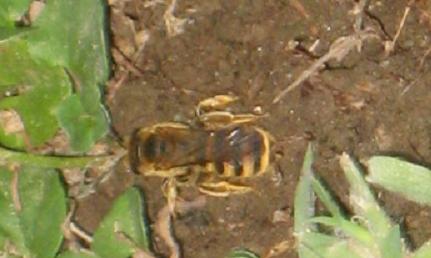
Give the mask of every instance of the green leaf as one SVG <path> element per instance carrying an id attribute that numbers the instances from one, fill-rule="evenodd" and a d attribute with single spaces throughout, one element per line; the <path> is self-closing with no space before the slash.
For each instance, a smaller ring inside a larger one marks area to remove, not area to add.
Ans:
<path id="1" fill-rule="evenodd" d="M 355 240 L 360 242 L 370 248 L 372 248 L 374 244 L 373 238 L 368 231 L 361 226 L 351 221 L 341 218 L 330 217 L 326 217 L 322 216 L 323 217 L 315 217 L 310 220 L 310 222 L 319 223 L 336 228 L 336 229 L 340 229 L 348 236 Z"/>
<path id="2" fill-rule="evenodd" d="M 382 254 L 382 258 L 400 258 L 405 256 L 402 253 L 402 245 L 399 225 L 395 225 L 397 226 L 392 226 L 392 227 L 388 233 L 388 235 L 382 241 L 379 246 L 380 248 L 380 253 Z"/>
<path id="3" fill-rule="evenodd" d="M 412 258 L 427 258 L 431 257 L 431 242 L 429 241 L 428 241 L 419 248 L 414 254 Z"/>
<path id="4" fill-rule="evenodd" d="M 24 150 L 25 144 L 24 138 L 23 136 L 17 133 L 6 134 L 6 133 L 3 128 L 0 127 L 0 141 L 1 145 L 12 149 L 19 150 Z"/>
<path id="5" fill-rule="evenodd" d="M 120 258 L 129 257 L 139 249 L 146 251 L 148 251 L 150 246 L 148 232 L 146 222 L 143 216 L 145 212 L 141 194 L 137 188 L 131 188 L 116 200 L 112 208 L 103 220 L 94 235 L 92 250 L 101 257 Z"/>
<path id="6" fill-rule="evenodd" d="M 314 193 L 312 189 L 312 180 L 314 176 L 312 168 L 312 164 L 314 161 L 314 147 L 312 143 L 309 143 L 304 159 L 299 182 L 295 191 L 294 206 L 294 230 L 298 243 L 298 253 L 300 258 L 313 257 L 310 255 L 308 255 L 308 250 L 306 246 L 307 245 L 303 245 L 303 238 L 305 233 L 316 230 L 316 226 L 312 223 L 310 223 L 309 219 L 314 216 L 315 212 L 314 208 L 316 199 Z"/>
<path id="7" fill-rule="evenodd" d="M 15 21 L 17 20 L 25 13 L 29 6 L 31 0 L 2 0 L 0 6 L 0 27 L 8 25 L 9 26 L 14 26 Z"/>
<path id="8" fill-rule="evenodd" d="M 350 185 L 350 197 L 351 203 L 357 215 L 365 219 L 368 228 L 374 239 L 379 243 L 387 236 L 392 226 L 390 220 L 382 208 L 378 204 L 364 179 L 361 171 L 357 164 L 345 153 L 340 157 L 340 164 Z"/>
<path id="9" fill-rule="evenodd" d="M 12 197 L 12 172 L 2 169 L 0 171 L 1 187 L 2 191 L 0 199 L 0 233 L 3 240 L 7 239 L 15 246 L 16 246 L 22 255 L 34 257 L 47 258 L 54 257 L 60 246 L 62 239 L 62 232 L 61 227 L 66 215 L 66 199 L 59 175 L 56 170 L 48 169 L 43 169 L 32 167 L 24 167 L 18 172 L 18 198 L 21 208 L 19 213 Z"/>
<path id="10" fill-rule="evenodd" d="M 308 221 L 314 214 L 315 196 L 312 190 L 312 181 L 313 175 L 312 164 L 314 160 L 314 153 L 313 146 L 310 142 L 305 155 L 301 172 L 301 176 L 297 187 L 295 191 L 294 210 L 294 230 L 298 237 L 303 233 L 315 229 Z"/>
<path id="11" fill-rule="evenodd" d="M 316 232 L 304 232 L 298 247 L 298 253 L 300 258 L 320 258 L 325 257 L 324 255 L 330 247 L 340 242 L 340 239 L 320 233 Z"/>
<path id="12" fill-rule="evenodd" d="M 329 211 L 332 215 L 338 219 L 340 219 L 344 218 L 344 216 L 341 211 L 341 209 L 335 201 L 330 194 L 325 188 L 321 182 L 316 178 L 312 177 L 312 186 L 314 191 L 319 199 Z"/>
<path id="13" fill-rule="evenodd" d="M 67 251 L 67 252 L 62 253 L 55 257 L 58 258 L 97 258 L 100 257 L 95 254 L 92 254 L 88 253 L 80 252 Z"/>
<path id="14" fill-rule="evenodd" d="M 81 103 L 78 107 L 75 100 L 69 100 L 63 105 L 67 106 L 62 110 L 69 110 L 70 105 L 85 111 L 83 116 L 89 116 L 93 127 L 89 127 L 89 119 L 82 119 L 76 120 L 77 117 L 63 112 L 59 113 L 59 119 L 63 121 L 62 126 L 70 136 L 74 135 L 78 132 L 89 137 L 74 145 L 76 151 L 87 151 L 92 144 L 86 144 L 87 140 L 93 143 L 98 139 L 106 134 L 108 127 L 107 113 L 101 104 L 100 91 L 99 86 L 105 83 L 109 75 L 109 65 L 106 41 L 105 22 L 106 24 L 104 0 L 85 0 L 75 1 L 53 0 L 47 2 L 43 12 L 33 25 L 39 29 L 29 34 L 28 39 L 31 44 L 30 52 L 35 57 L 60 66 L 66 67 L 75 85 L 75 89 Z M 64 122 L 69 119 L 73 121 Z"/>
<path id="15" fill-rule="evenodd" d="M 13 89 L 20 93 L 17 96 L 7 97 L 0 100 L 0 109 L 13 109 L 18 112 L 24 124 L 26 132 L 30 139 L 30 143 L 35 146 L 39 146 L 55 135 L 58 129 L 58 124 L 56 116 L 56 110 L 60 104 L 71 93 L 71 85 L 67 76 L 62 69 L 50 66 L 45 62 L 40 62 L 36 63 L 29 55 L 27 49 L 27 44 L 21 40 L 14 40 L 0 45 L 0 91 L 4 91 Z"/>
<path id="16" fill-rule="evenodd" d="M 13 198 L 11 192 L 11 185 L 13 174 L 9 171 L 2 167 L 0 167 L 0 248 L 4 248 L 6 240 L 10 241 L 18 250 L 22 255 L 28 255 L 29 252 L 26 247 L 24 242 L 24 235 L 22 231 L 20 226 L 20 222 L 17 211 L 13 203 Z"/>
<path id="17" fill-rule="evenodd" d="M 357 254 L 355 248 L 350 245 L 347 241 L 340 240 L 329 248 L 324 256 L 326 258 L 347 258 L 345 257 L 354 258 L 366 258 L 366 256 L 361 256 Z"/>
<path id="18" fill-rule="evenodd" d="M 63 102 L 58 111 L 58 117 L 61 127 L 65 128 L 68 135 L 71 141 L 71 145 L 72 149 L 84 151 L 89 149 L 93 145 L 94 141 L 100 137 L 99 132 L 103 132 L 105 130 L 106 122 L 106 117 L 100 113 L 92 115 L 86 112 L 86 111 L 77 95 L 73 95 Z"/>
<path id="19" fill-rule="evenodd" d="M 4 27 L 0 26 L 0 43 L 6 42 L 8 40 L 12 40 L 18 37 L 25 35 L 25 33 L 31 30 L 30 28 L 20 27 Z"/>
<path id="20" fill-rule="evenodd" d="M 54 257 L 58 250 L 62 241 L 62 233 L 61 226 L 65 219 L 66 215 L 66 197 L 58 172 L 52 169 L 43 169 L 32 167 L 25 167 L 20 171 L 19 178 L 19 191 L 22 209 L 19 215 L 21 227 L 25 237 L 27 248 L 37 257 L 43 258 Z"/>
<path id="21" fill-rule="evenodd" d="M 410 200 L 423 204 L 431 205 L 431 170 L 425 167 L 421 166 L 393 157 L 375 156 L 368 160 L 368 167 L 369 173 L 367 180 L 372 183 L 377 184 L 390 191 L 395 192 Z"/>
<path id="22" fill-rule="evenodd" d="M 260 257 L 256 254 L 246 249 L 238 249 L 233 251 L 226 257 L 229 258 L 258 258 Z"/>

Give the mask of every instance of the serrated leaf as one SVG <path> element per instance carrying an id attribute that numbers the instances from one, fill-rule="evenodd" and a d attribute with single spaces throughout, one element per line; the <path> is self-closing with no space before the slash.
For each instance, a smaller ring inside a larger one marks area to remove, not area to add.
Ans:
<path id="1" fill-rule="evenodd" d="M 72 95 L 62 103 L 58 110 L 58 117 L 61 127 L 65 128 L 68 135 L 71 141 L 71 145 L 72 149 L 84 151 L 89 149 L 93 145 L 94 141 L 102 135 L 98 135 L 105 130 L 106 122 L 106 117 L 102 114 L 97 114 L 89 115 L 86 111 L 77 95 Z"/>
<path id="2" fill-rule="evenodd" d="M 45 258 L 54 257 L 58 250 L 62 240 L 62 234 L 61 227 L 66 215 L 66 196 L 57 171 L 50 169 L 42 169 L 30 167 L 24 167 L 18 172 L 18 198 L 21 208 L 19 213 L 12 197 L 12 172 L 2 169 L 0 171 L 1 186 L 0 209 L 0 233 L 3 239 L 11 242 L 13 246 L 17 247 L 21 254 L 27 256 Z M 17 198 L 14 199 L 16 204 Z"/>
<path id="3" fill-rule="evenodd" d="M 90 137 L 74 145 L 76 151 L 88 151 L 89 145 L 81 142 L 91 141 L 90 145 L 106 134 L 108 127 L 107 113 L 101 104 L 100 91 L 99 87 L 105 83 L 109 74 L 109 64 L 106 43 L 104 0 L 86 0 L 74 1 L 54 0 L 47 2 L 44 11 L 34 23 L 38 30 L 30 34 L 28 38 L 31 43 L 31 54 L 38 59 L 42 59 L 54 64 L 66 67 L 74 81 L 76 92 L 84 112 L 83 116 L 89 116 L 94 127 L 89 127 L 90 124 L 87 119 L 79 119 L 78 122 L 83 124 L 76 124 L 76 116 L 68 116 L 62 113 L 58 116 L 63 122 L 63 127 L 71 136 L 78 132 Z M 68 118 L 74 120 L 65 122 Z M 71 104 L 66 102 L 66 106 Z"/>
<path id="4" fill-rule="evenodd" d="M 147 251 L 149 250 L 149 237 L 146 222 L 144 216 L 144 208 L 142 196 L 137 188 L 131 188 L 118 198 L 114 203 L 112 208 L 103 220 L 94 235 L 92 246 L 92 250 L 101 257 L 120 258 L 129 257 L 139 249 Z"/>
<path id="5" fill-rule="evenodd" d="M 59 127 L 56 115 L 56 110 L 60 104 L 71 93 L 71 85 L 69 79 L 63 70 L 58 67 L 53 67 L 45 62 L 40 62 L 36 63 L 27 52 L 27 44 L 21 40 L 15 40 L 0 45 L 0 91 L 15 89 L 19 94 L 17 96 L 7 97 L 0 100 L 0 109 L 13 109 L 18 112 L 25 126 L 25 130 L 29 137 L 30 143 L 34 146 L 40 145 L 55 135 Z"/>
<path id="6" fill-rule="evenodd" d="M 45 258 L 54 257 L 60 247 L 63 236 L 61 226 L 65 219 L 66 215 L 66 196 L 58 172 L 52 169 L 43 169 L 32 167 L 25 167 L 20 171 L 19 178 L 19 191 L 22 209 L 19 215 L 22 232 L 24 233 L 26 245 L 27 247 L 35 257 Z"/>
<path id="7" fill-rule="evenodd" d="M 259 256 L 252 252 L 246 249 L 238 249 L 233 251 L 226 257 L 229 258 L 259 258 Z"/>
<path id="8" fill-rule="evenodd" d="M 0 5 L 0 27 L 8 25 L 9 26 L 14 26 L 15 21 L 19 19 L 25 12 L 28 8 L 29 4 L 31 0 L 2 0 L 2 1 Z"/>

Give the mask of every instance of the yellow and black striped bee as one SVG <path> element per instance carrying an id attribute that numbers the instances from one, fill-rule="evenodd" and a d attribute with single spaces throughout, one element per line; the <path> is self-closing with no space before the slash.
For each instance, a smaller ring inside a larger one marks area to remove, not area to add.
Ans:
<path id="1" fill-rule="evenodd" d="M 178 184 L 196 185 L 201 192 L 215 196 L 226 196 L 231 193 L 241 193 L 253 190 L 247 185 L 231 182 L 237 179 L 259 176 L 267 171 L 270 158 L 270 135 L 263 129 L 252 124 L 257 116 L 250 114 L 244 114 L 234 115 L 226 111 L 206 111 L 222 107 L 237 99 L 231 96 L 219 95 L 200 102 L 196 110 L 197 118 L 197 125 L 193 126 L 176 122 L 161 123 L 148 127 L 138 129 L 131 138 L 129 146 L 129 157 L 132 169 L 145 176 L 156 176 L 175 179 Z"/>

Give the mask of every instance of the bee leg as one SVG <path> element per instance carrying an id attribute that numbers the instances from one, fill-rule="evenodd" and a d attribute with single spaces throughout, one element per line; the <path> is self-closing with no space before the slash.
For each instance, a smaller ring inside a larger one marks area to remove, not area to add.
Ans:
<path id="1" fill-rule="evenodd" d="M 199 188 L 200 192 L 207 194 L 211 196 L 220 197 L 226 197 L 231 194 L 240 194 L 252 191 L 254 190 L 253 188 L 245 185 L 236 184 L 225 181 L 220 181 L 218 182 L 214 182 L 200 183 Z"/>
<path id="2" fill-rule="evenodd" d="M 199 102 L 197 107 L 196 108 L 196 114 L 199 118 L 203 113 L 204 112 L 213 109 L 219 108 L 223 108 L 235 101 L 238 100 L 238 97 L 229 95 L 216 95 L 216 96 L 206 99 L 203 100 Z"/>
<path id="3" fill-rule="evenodd" d="M 170 214 L 174 217 L 175 217 L 175 208 L 177 196 L 177 187 L 176 180 L 174 177 L 170 177 L 165 180 L 162 186 L 162 191 L 164 195 L 167 200 L 169 211 Z"/>
<path id="4" fill-rule="evenodd" d="M 228 125 L 248 123 L 253 122 L 259 118 L 261 116 L 257 116 L 252 114 L 243 114 L 233 115 L 232 113 L 225 111 L 214 111 L 207 113 L 203 114 L 198 117 L 199 120 L 206 128 L 211 129 L 215 129 L 224 127 Z"/>

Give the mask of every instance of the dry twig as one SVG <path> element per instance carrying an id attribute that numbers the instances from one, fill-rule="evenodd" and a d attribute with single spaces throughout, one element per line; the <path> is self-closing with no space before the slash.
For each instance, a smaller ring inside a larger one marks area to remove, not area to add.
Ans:
<path id="1" fill-rule="evenodd" d="M 173 13 L 174 13 L 176 5 L 177 0 L 172 0 L 165 12 L 163 17 L 165 22 L 165 24 L 167 31 L 168 36 L 171 37 L 175 36 L 184 32 L 184 27 L 187 21 L 187 19 L 179 18 L 175 17 Z"/>
<path id="2" fill-rule="evenodd" d="M 291 91 L 297 87 L 303 82 L 309 78 L 323 66 L 327 62 L 332 59 L 337 59 L 335 60 L 340 61 L 354 48 L 360 51 L 362 44 L 364 40 L 372 37 L 376 37 L 376 33 L 364 30 L 352 35 L 348 36 L 339 38 L 333 42 L 328 52 L 320 58 L 313 63 L 309 68 L 302 72 L 302 74 L 292 83 L 288 87 L 282 91 L 274 98 L 273 103 L 279 102 L 287 93 Z"/>
<path id="3" fill-rule="evenodd" d="M 355 6 L 353 12 L 356 17 L 354 25 L 353 25 L 355 32 L 353 35 L 346 36 L 344 37 L 340 37 L 333 42 L 328 52 L 313 63 L 309 68 L 302 72 L 300 76 L 292 83 L 282 91 L 274 98 L 273 102 L 274 104 L 280 101 L 287 93 L 291 91 L 297 87 L 303 82 L 309 78 L 323 66 L 327 62 L 332 59 L 336 59 L 337 61 L 341 61 L 354 47 L 360 52 L 362 46 L 362 42 L 367 39 L 373 37 L 378 37 L 372 30 L 363 29 L 363 16 L 364 12 L 367 7 L 369 0 L 360 0 Z"/>
<path id="4" fill-rule="evenodd" d="M 395 47 L 395 45 L 400 35 L 401 31 L 405 24 L 406 19 L 411 9 L 411 3 L 409 3 L 407 7 L 406 7 L 402 18 L 400 22 L 399 26 L 395 35 L 392 41 L 386 41 L 385 44 L 385 53 L 387 57 L 394 49 Z"/>

